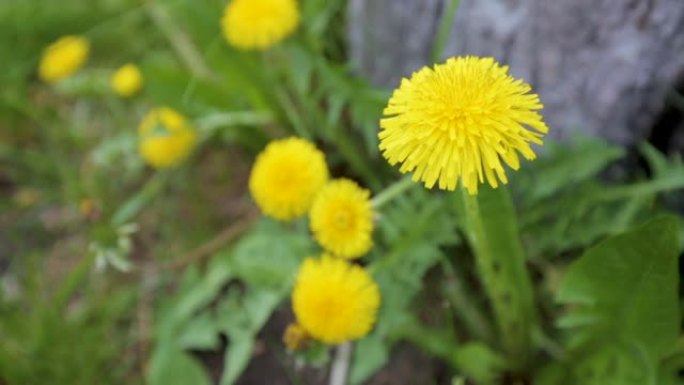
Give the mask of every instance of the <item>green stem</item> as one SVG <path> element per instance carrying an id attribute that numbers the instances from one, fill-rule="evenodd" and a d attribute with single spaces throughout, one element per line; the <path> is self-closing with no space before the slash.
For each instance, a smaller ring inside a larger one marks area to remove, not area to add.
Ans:
<path id="1" fill-rule="evenodd" d="M 276 86 L 274 89 L 274 93 L 276 98 L 279 103 L 296 134 L 300 137 L 311 140 L 312 136 L 307 127 L 291 96 L 281 87 Z"/>
<path id="2" fill-rule="evenodd" d="M 389 202 L 398 196 L 402 194 L 411 187 L 415 184 L 409 175 L 391 185 L 384 190 L 375 196 L 372 200 L 372 205 L 374 209 L 378 209 L 385 204 Z"/>
<path id="3" fill-rule="evenodd" d="M 66 306 L 73 295 L 81 286 L 94 266 L 96 258 L 94 253 L 88 252 L 81 260 L 65 279 L 58 289 L 54 298 L 53 301 L 55 308 L 61 310 Z"/>
<path id="4" fill-rule="evenodd" d="M 102 33 L 103 34 L 107 33 L 109 28 L 115 28 L 122 24 L 122 21 L 130 17 L 142 15 L 145 5 L 136 5 L 119 13 L 105 19 L 94 25 L 84 32 L 83 31 L 82 35 L 91 37 Z"/>
<path id="5" fill-rule="evenodd" d="M 121 205 L 118 209 L 112 216 L 111 222 L 113 226 L 117 227 L 125 224 L 130 221 L 158 195 L 166 185 L 169 173 L 165 171 L 161 171 L 154 174 L 138 192 Z"/>
<path id="6" fill-rule="evenodd" d="M 447 7 L 442 15 L 433 46 L 431 56 L 432 62 L 437 62 L 441 60 L 444 53 L 446 42 L 452 29 L 459 5 L 460 5 L 460 0 L 450 0 Z"/>
<path id="7" fill-rule="evenodd" d="M 153 22 L 166 38 L 172 47 L 193 75 L 204 80 L 213 81 L 218 80 L 218 77 L 210 70 L 198 48 L 186 32 L 180 28 L 180 24 L 173 20 L 167 9 L 155 2 L 150 2 L 147 8 L 148 13 Z"/>
<path id="8" fill-rule="evenodd" d="M 205 136 L 209 136 L 214 132 L 220 128 L 239 125 L 256 126 L 270 124 L 274 122 L 274 118 L 270 113 L 255 111 L 233 111 L 231 112 L 224 112 L 212 114 L 198 120 L 196 122 L 197 127 Z"/>
<path id="9" fill-rule="evenodd" d="M 336 348 L 335 358 L 332 364 L 330 371 L 329 385 L 346 385 L 348 381 L 349 370 L 353 352 L 353 342 L 346 342 Z"/>
<path id="10" fill-rule="evenodd" d="M 507 354 L 512 368 L 521 369 L 527 364 L 530 357 L 532 332 L 534 319 L 532 304 L 525 299 L 531 296 L 531 287 L 524 264 L 524 256 L 517 250 L 507 251 L 507 255 L 495 255 L 494 234 L 488 234 L 477 195 L 470 195 L 465 189 L 461 189 L 465 211 L 466 235 L 474 252 L 477 268 L 486 293 L 492 305 L 502 347 Z"/>
<path id="11" fill-rule="evenodd" d="M 469 337 L 492 344 L 495 340 L 495 335 L 491 324 L 477 304 L 473 302 L 474 296 L 469 295 L 464 286 L 462 277 L 458 276 L 450 261 L 445 258 L 441 264 L 445 274 L 445 278 L 443 284 L 443 290 L 447 299 L 456 312 L 455 316 L 461 320 L 470 334 Z"/>

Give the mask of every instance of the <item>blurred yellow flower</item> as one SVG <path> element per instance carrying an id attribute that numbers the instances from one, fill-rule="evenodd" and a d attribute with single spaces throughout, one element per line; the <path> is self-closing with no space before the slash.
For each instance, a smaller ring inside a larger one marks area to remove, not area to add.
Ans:
<path id="1" fill-rule="evenodd" d="M 252 169 L 249 181 L 250 192 L 256 203 L 264 214 L 280 220 L 288 220 L 305 215 L 309 210 L 316 195 L 328 180 L 328 171 L 324 155 L 309 141 L 299 138 L 292 137 L 271 142 L 266 147 L 258 156 Z"/>
<path id="2" fill-rule="evenodd" d="M 148 164 L 158 169 L 176 166 L 184 160 L 192 151 L 196 143 L 196 135 L 194 129 L 190 127 L 183 116 L 173 109 L 166 107 L 160 107 L 149 112 L 143 119 L 138 127 L 139 141 L 139 153 Z"/>
<path id="3" fill-rule="evenodd" d="M 128 63 L 116 70 L 110 79 L 110 84 L 113 90 L 119 95 L 123 97 L 129 97 L 139 92 L 143 84 L 143 78 L 140 70 L 136 65 Z"/>
<path id="4" fill-rule="evenodd" d="M 381 119 L 380 145 L 383 155 L 392 165 L 401 163 L 401 173 L 414 172 L 413 179 L 422 181 L 428 189 L 438 183 L 440 189 L 455 190 L 459 179 L 470 194 L 476 194 L 480 183 L 486 181 L 496 189 L 499 180 L 506 185 L 507 179 L 501 160 L 516 171 L 520 164 L 518 153 L 529 160 L 536 158 L 530 143 L 542 144 L 541 138 L 549 130 L 538 111 L 543 108 L 537 94 L 531 93 L 531 87 L 522 80 L 517 80 L 509 75 L 507 66 L 501 66 L 492 58 L 460 57 L 447 59 L 446 63 L 424 68 L 413 74 L 410 79 L 403 79 L 399 88 L 395 90 L 384 112 L 385 118 Z"/>
<path id="5" fill-rule="evenodd" d="M 342 259 L 324 255 L 320 258 L 307 258 L 303 263 L 300 268 L 292 295 L 293 310 L 299 323 L 309 335 L 316 339 L 329 344 L 337 344 L 361 338 L 368 334 L 375 322 L 380 302 L 380 293 L 377 285 L 371 276 L 366 270 L 359 266 L 351 264 Z"/>
<path id="6" fill-rule="evenodd" d="M 373 213 L 370 198 L 370 191 L 360 187 L 353 181 L 346 179 L 339 179 L 330 182 L 323 188 L 314 201 L 310 213 L 310 226 L 316 240 L 328 251 L 336 256 L 351 259 L 361 257 L 372 247 Z"/>
<path id="7" fill-rule="evenodd" d="M 305 348 L 309 341 L 309 337 L 305 330 L 299 325 L 295 323 L 288 325 L 283 335 L 283 342 L 289 351 L 297 351 Z"/>
<path id="8" fill-rule="evenodd" d="M 299 12 L 296 0 L 231 0 L 226 7 L 221 23 L 223 35 L 230 44 L 239 49 L 266 49 L 278 43 L 296 30 L 299 23 Z"/>
<path id="9" fill-rule="evenodd" d="M 79 70 L 86 62 L 89 54 L 90 44 L 86 38 L 79 36 L 65 36 L 60 38 L 45 49 L 39 65 L 39 77 L 44 81 L 48 83 L 54 83 L 70 76 Z"/>

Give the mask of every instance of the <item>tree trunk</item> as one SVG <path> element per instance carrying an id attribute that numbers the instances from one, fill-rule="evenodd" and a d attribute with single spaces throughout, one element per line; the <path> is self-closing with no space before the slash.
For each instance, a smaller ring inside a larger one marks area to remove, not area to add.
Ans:
<path id="1" fill-rule="evenodd" d="M 604 137 L 616 143 L 631 144 L 647 136 L 674 85 L 684 74 L 684 0 L 462 0 L 445 51 L 445 57 L 459 55 L 493 56 L 502 63 L 510 66 L 512 74 L 531 83 L 545 105 L 544 115 L 550 127 L 552 138 L 564 139 L 577 130 Z M 397 87 L 400 78 L 428 63 L 435 33 L 448 0 L 350 0 L 348 9 L 351 56 L 359 71 L 370 78 L 373 83 L 390 88 Z"/>

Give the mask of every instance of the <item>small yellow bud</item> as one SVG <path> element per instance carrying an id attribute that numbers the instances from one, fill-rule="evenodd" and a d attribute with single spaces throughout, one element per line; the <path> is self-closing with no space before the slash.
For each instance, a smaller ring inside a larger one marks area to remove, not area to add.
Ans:
<path id="1" fill-rule="evenodd" d="M 86 38 L 78 36 L 63 36 L 45 49 L 39 67 L 39 77 L 44 81 L 48 83 L 54 83 L 70 76 L 79 70 L 86 62 L 89 54 L 90 44 Z"/>
<path id="2" fill-rule="evenodd" d="M 119 68 L 110 78 L 110 83 L 113 90 L 121 97 L 130 97 L 139 92 L 143 84 L 143 80 L 142 73 L 136 65 L 129 63 Z"/>
<path id="3" fill-rule="evenodd" d="M 303 349 L 308 343 L 310 339 L 308 335 L 304 329 L 300 325 L 293 323 L 288 325 L 284 333 L 283 338 L 283 342 L 289 351 L 297 351 Z"/>

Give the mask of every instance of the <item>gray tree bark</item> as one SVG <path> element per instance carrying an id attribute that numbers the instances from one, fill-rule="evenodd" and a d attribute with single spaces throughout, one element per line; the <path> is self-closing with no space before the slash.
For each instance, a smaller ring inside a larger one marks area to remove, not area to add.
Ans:
<path id="1" fill-rule="evenodd" d="M 644 138 L 653 125 L 656 115 L 662 110 L 668 93 L 677 80 L 684 78 L 684 0 L 462 0 L 445 50 L 445 56 L 467 55 L 492 56 L 502 63 L 510 66 L 511 73 L 528 81 L 539 94 L 545 106 L 544 115 L 551 129 L 551 138 L 564 139 L 574 130 L 604 137 L 616 143 L 629 144 Z M 428 63 L 436 30 L 448 0 L 349 0 L 348 10 L 350 51 L 353 61 L 361 73 L 369 77 L 374 84 L 390 88 L 397 86 L 400 79 Z"/>

